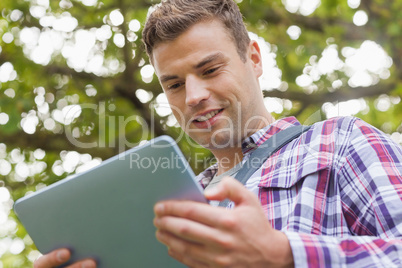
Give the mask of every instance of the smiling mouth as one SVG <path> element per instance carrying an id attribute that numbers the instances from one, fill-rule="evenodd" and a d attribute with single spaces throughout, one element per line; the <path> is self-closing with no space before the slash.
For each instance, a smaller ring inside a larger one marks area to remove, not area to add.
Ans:
<path id="1" fill-rule="evenodd" d="M 194 121 L 199 122 L 204 122 L 208 120 L 216 115 L 222 111 L 224 110 L 222 109 L 218 110 L 212 111 L 194 120 Z"/>

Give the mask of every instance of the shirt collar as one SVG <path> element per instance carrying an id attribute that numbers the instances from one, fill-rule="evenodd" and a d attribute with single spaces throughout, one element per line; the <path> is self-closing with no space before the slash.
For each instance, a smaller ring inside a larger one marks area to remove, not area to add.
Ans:
<path id="1" fill-rule="evenodd" d="M 286 118 L 280 119 L 269 125 L 259 130 L 250 136 L 244 139 L 242 143 L 242 152 L 244 156 L 248 155 L 250 153 L 267 140 L 275 134 L 291 126 L 301 125 L 295 117 L 288 117 Z M 204 188 L 206 187 L 218 171 L 218 164 L 216 163 L 205 170 L 198 175 L 196 179 Z"/>

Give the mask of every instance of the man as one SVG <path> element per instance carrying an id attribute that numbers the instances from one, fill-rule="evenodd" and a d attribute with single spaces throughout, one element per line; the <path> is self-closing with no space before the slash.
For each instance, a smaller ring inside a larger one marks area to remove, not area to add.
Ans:
<path id="1" fill-rule="evenodd" d="M 242 164 L 249 159 L 255 149 L 274 134 L 299 123 L 294 117 L 275 121 L 265 109 L 258 79 L 262 72 L 261 55 L 257 43 L 249 39 L 237 6 L 232 0 L 170 0 L 162 2 L 148 18 L 143 34 L 147 52 L 176 118 L 185 132 L 201 145 L 211 150 L 218 162 L 197 177 L 205 189 L 205 196 L 210 200 L 230 199 L 233 203 L 227 208 L 187 201 L 168 201 L 156 204 L 154 225 L 158 228 L 156 236 L 162 243 L 166 244 L 170 255 L 190 267 L 334 267 L 352 265 L 359 267 L 396 267 L 402 265 L 402 149 L 381 132 L 356 118 L 336 118 L 315 124 L 306 132 L 283 147 L 269 158 L 247 181 L 244 186 L 234 179 L 222 176 L 236 174 Z M 35 267 L 53 267 L 69 259 L 69 253 L 65 248 L 43 256 L 35 262 Z M 85 260 L 70 267 L 77 267 L 95 267 L 93 260 Z"/>

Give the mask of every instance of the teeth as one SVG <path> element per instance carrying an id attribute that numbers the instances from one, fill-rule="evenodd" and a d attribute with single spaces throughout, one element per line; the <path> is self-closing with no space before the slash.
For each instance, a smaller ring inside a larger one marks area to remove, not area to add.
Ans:
<path id="1" fill-rule="evenodd" d="M 218 113 L 219 113 L 220 110 L 215 110 L 217 111 L 213 111 L 203 116 L 200 116 L 202 117 L 196 119 L 196 121 L 201 122 L 206 121 L 208 120 L 214 116 Z"/>

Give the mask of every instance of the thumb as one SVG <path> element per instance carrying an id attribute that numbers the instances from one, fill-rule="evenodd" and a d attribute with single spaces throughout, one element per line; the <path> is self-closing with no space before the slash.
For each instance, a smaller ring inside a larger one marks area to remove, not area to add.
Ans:
<path id="1" fill-rule="evenodd" d="M 237 205 L 242 204 L 253 204 L 257 201 L 255 195 L 245 188 L 245 186 L 232 177 L 224 177 L 220 183 L 216 187 L 211 189 L 204 192 L 205 197 L 210 200 L 216 200 L 221 201 L 225 199 L 228 199 L 232 201 Z"/>

